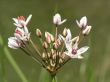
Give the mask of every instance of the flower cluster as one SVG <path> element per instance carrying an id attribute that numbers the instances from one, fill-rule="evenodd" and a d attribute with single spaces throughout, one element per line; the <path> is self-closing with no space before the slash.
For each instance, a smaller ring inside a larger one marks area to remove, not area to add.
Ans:
<path id="1" fill-rule="evenodd" d="M 8 38 L 8 46 L 11 48 L 16 49 L 20 47 L 23 47 L 28 40 L 29 42 L 30 34 L 28 30 L 27 25 L 29 22 L 32 16 L 33 15 L 29 15 L 29 17 L 25 20 L 26 19 L 22 16 L 21 16 L 17 18 L 14 18 L 12 19 L 16 22 L 14 24 L 16 27 L 14 35 L 14 37 L 12 37 Z"/>
<path id="2" fill-rule="evenodd" d="M 17 18 L 13 18 L 14 22 L 15 21 L 14 25 L 16 26 L 16 31 L 15 29 L 14 37 L 12 37 L 8 38 L 8 46 L 11 48 L 16 49 L 20 48 L 22 50 L 28 55 L 30 56 L 39 63 L 45 68 L 52 74 L 56 74 L 57 71 L 68 61 L 72 58 L 82 59 L 83 58 L 82 54 L 87 51 L 89 47 L 87 46 L 86 46 L 79 48 L 78 46 L 84 37 L 85 37 L 90 33 L 91 27 L 91 26 L 87 24 L 87 17 L 85 16 L 81 18 L 79 23 L 77 19 L 76 22 L 79 28 L 81 29 L 79 33 L 80 34 L 73 38 L 71 32 L 69 28 L 64 28 L 62 34 L 58 34 L 58 30 L 57 32 L 59 26 L 67 21 L 66 19 L 62 20 L 60 14 L 56 13 L 54 17 L 53 15 L 53 24 L 54 24 L 56 28 L 55 35 L 51 34 L 51 33 L 46 31 L 44 34 L 44 37 L 46 38 L 42 38 L 43 36 L 43 34 L 40 29 L 36 29 L 36 34 L 40 41 L 43 49 L 41 50 L 44 52 L 40 52 L 37 45 L 35 44 L 34 43 L 30 36 L 30 34 L 28 30 L 27 25 L 29 22 L 32 16 L 33 15 L 29 15 L 29 17 L 25 20 L 26 19 L 22 16 L 21 16 Z M 30 44 L 29 46 L 30 43 L 33 49 L 38 54 L 33 53 L 32 49 L 29 48 Z"/>

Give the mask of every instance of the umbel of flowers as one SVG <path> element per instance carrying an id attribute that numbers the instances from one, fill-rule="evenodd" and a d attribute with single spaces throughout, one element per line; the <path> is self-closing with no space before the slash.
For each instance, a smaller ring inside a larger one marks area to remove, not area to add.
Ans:
<path id="1" fill-rule="evenodd" d="M 15 22 L 14 24 L 16 27 L 14 35 L 14 37 L 12 37 L 8 38 L 8 46 L 13 49 L 18 49 L 18 48 L 25 52 L 25 53 L 31 57 L 45 68 L 50 74 L 54 76 L 63 65 L 71 59 L 75 58 L 80 59 L 81 59 L 84 57 L 81 55 L 87 51 L 89 47 L 87 46 L 82 47 L 80 48 L 78 47 L 79 43 L 84 39 L 81 39 L 85 37 L 90 33 L 91 27 L 91 26 L 87 24 L 87 17 L 85 16 L 80 19 L 80 21 L 76 20 L 76 22 L 80 30 L 80 31 L 77 36 L 72 38 L 72 36 L 71 32 L 69 28 L 64 28 L 62 34 L 58 34 L 57 30 L 58 30 L 59 25 L 61 25 L 67 21 L 66 19 L 62 20 L 60 14 L 56 13 L 54 17 L 53 15 L 53 24 L 54 24 L 56 29 L 55 31 L 55 35 L 53 35 L 49 32 L 42 33 L 40 29 L 37 28 L 36 30 L 36 34 L 38 38 L 41 42 L 41 46 L 43 50 L 42 51 L 44 52 L 40 52 L 38 48 L 37 44 L 35 44 L 31 38 L 32 35 L 31 34 L 28 29 L 28 26 L 27 26 L 30 21 L 32 17 L 32 15 L 29 15 L 26 20 L 23 16 L 16 17 L 18 18 L 13 18 L 14 22 Z M 32 50 L 33 50 L 37 53 L 35 54 L 31 54 Z M 45 39 L 41 37 L 44 36 L 45 36 Z M 31 49 L 30 48 L 31 45 L 33 49 Z"/>

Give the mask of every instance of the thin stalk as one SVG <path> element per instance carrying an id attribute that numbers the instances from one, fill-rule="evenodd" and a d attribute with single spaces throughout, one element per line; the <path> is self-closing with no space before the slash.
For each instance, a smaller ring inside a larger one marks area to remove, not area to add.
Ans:
<path id="1" fill-rule="evenodd" d="M 33 59 L 42 66 L 41 62 L 29 53 L 29 52 L 22 48 L 20 48 L 25 54 L 32 57 L 32 59 Z"/>
<path id="2" fill-rule="evenodd" d="M 69 59 L 65 60 L 65 62 L 59 66 L 56 70 L 61 69 L 59 68 L 63 67 L 63 65 L 67 63 L 71 58 L 67 58 Z"/>
<path id="3" fill-rule="evenodd" d="M 46 58 L 48 62 L 48 65 L 50 63 L 48 53 L 46 48 L 45 51 L 45 52 L 47 56 L 47 58 Z"/>
<path id="4" fill-rule="evenodd" d="M 5 82 L 5 67 L 4 64 L 5 66 L 4 57 L 5 59 L 3 52 L 3 48 L 2 48 L 4 43 L 1 35 L 0 36 L 0 46 L 1 44 L 0 49 L 1 47 L 0 56 L 0 82 Z"/>
<path id="5" fill-rule="evenodd" d="M 28 82 L 27 78 L 25 76 L 19 67 L 16 62 L 7 48 L 8 47 L 4 47 L 4 49 L 5 55 L 14 69 L 22 81 L 23 82 Z"/>
<path id="6" fill-rule="evenodd" d="M 57 36 L 58 30 L 56 26 L 56 34 L 55 37 L 57 41 Z"/>
<path id="7" fill-rule="evenodd" d="M 33 41 L 30 39 L 30 41 L 33 47 L 40 56 L 41 56 L 41 54 L 38 49 L 35 45 Z"/>

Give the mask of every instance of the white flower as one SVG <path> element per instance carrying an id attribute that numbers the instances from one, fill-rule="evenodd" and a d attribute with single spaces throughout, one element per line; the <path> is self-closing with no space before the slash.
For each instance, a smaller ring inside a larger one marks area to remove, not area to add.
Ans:
<path id="1" fill-rule="evenodd" d="M 71 33 L 70 29 L 67 29 L 67 36 L 65 38 L 61 35 L 59 35 L 59 39 L 61 40 L 61 38 L 64 42 L 67 50 L 71 49 L 70 48 L 70 45 L 72 47 L 73 42 L 79 40 L 79 36 L 76 37 L 72 39 L 71 40 L 72 36 L 71 38 Z"/>
<path id="2" fill-rule="evenodd" d="M 20 46 L 21 48 L 21 41 L 19 40 L 15 37 L 12 37 L 8 38 L 8 47 L 15 49 L 19 48 Z"/>
<path id="3" fill-rule="evenodd" d="M 76 21 L 77 25 L 81 28 L 83 29 L 84 28 L 87 26 L 87 17 L 85 16 L 81 18 L 80 21 L 80 23 L 77 19 Z"/>
<path id="4" fill-rule="evenodd" d="M 15 31 L 14 36 L 18 39 L 24 41 L 28 41 L 30 37 L 30 32 L 29 34 L 28 30 L 26 26 L 23 28 L 19 28 L 17 27 Z"/>
<path id="5" fill-rule="evenodd" d="M 76 42 L 72 47 L 70 46 L 69 50 L 68 48 L 66 52 L 64 52 L 65 54 L 72 58 L 76 58 L 81 59 L 83 58 L 81 55 L 88 50 L 89 47 L 87 46 L 81 47 L 83 48 L 78 49 L 78 43 Z"/>
<path id="6" fill-rule="evenodd" d="M 60 25 L 64 23 L 65 21 L 66 23 L 66 19 L 65 18 L 62 22 L 61 19 L 61 17 L 59 13 L 57 13 L 57 15 L 56 13 L 54 17 L 53 15 L 53 23 L 56 25 Z"/>
<path id="7" fill-rule="evenodd" d="M 23 27 L 27 25 L 31 19 L 32 17 L 32 15 L 29 15 L 27 19 L 25 20 L 26 19 L 22 16 L 21 16 L 17 18 L 13 18 L 14 22 L 15 21 L 14 25 L 18 27 Z"/>
<path id="8" fill-rule="evenodd" d="M 86 26 L 86 27 L 82 32 L 83 35 L 88 35 L 90 33 L 92 26 Z"/>

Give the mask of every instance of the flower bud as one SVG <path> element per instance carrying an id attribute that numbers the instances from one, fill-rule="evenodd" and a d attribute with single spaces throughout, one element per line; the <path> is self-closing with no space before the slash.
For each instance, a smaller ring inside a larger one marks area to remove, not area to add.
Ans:
<path id="1" fill-rule="evenodd" d="M 47 49 L 48 48 L 48 44 L 44 41 L 42 45 L 43 47 L 43 48 Z"/>
<path id="2" fill-rule="evenodd" d="M 51 34 L 50 37 L 51 37 L 51 41 L 54 42 L 55 40 L 54 36 Z"/>
<path id="3" fill-rule="evenodd" d="M 51 36 L 49 32 L 45 32 L 45 36 L 46 40 L 47 43 L 51 43 Z"/>
<path id="4" fill-rule="evenodd" d="M 57 43 L 60 47 L 61 43 L 61 40 L 57 39 Z"/>
<path id="5" fill-rule="evenodd" d="M 64 24 L 62 23 L 66 22 L 66 20 L 65 18 L 62 22 L 61 19 L 61 17 L 59 13 L 55 14 L 55 16 L 53 18 L 53 22 L 56 26 L 59 25 Z"/>
<path id="6" fill-rule="evenodd" d="M 55 66 L 55 62 L 52 60 L 50 60 L 50 64 L 53 68 Z"/>
<path id="7" fill-rule="evenodd" d="M 53 45 L 54 49 L 58 49 L 58 47 L 59 47 L 57 43 L 54 43 Z"/>
<path id="8" fill-rule="evenodd" d="M 43 60 L 44 59 L 46 58 L 46 54 L 44 52 L 42 55 Z"/>
<path id="9" fill-rule="evenodd" d="M 87 25 L 87 17 L 85 16 L 81 18 L 79 23 L 77 19 L 76 22 L 80 29 L 81 28 L 82 29 L 86 27 Z"/>
<path id="10" fill-rule="evenodd" d="M 36 35 L 39 37 L 43 36 L 42 35 L 41 31 L 38 29 L 36 29 Z"/>
<path id="11" fill-rule="evenodd" d="M 67 29 L 65 27 L 63 31 L 63 36 L 66 37 L 67 33 Z"/>
<path id="12" fill-rule="evenodd" d="M 60 57 L 59 62 L 61 64 L 64 62 Z"/>
<path id="13" fill-rule="evenodd" d="M 83 35 L 88 35 L 89 34 L 92 27 L 91 26 L 87 26 L 82 32 Z"/>

